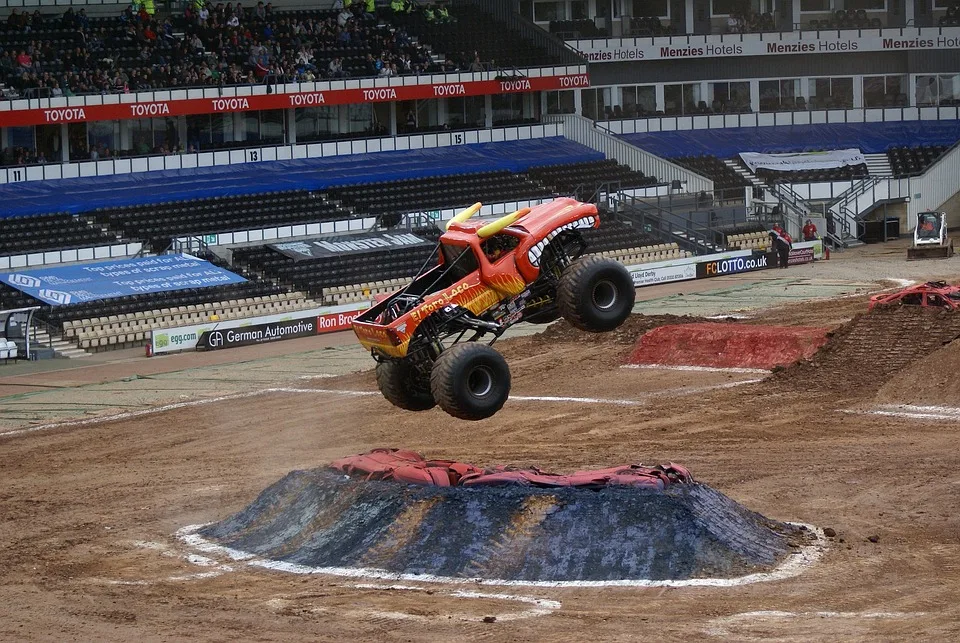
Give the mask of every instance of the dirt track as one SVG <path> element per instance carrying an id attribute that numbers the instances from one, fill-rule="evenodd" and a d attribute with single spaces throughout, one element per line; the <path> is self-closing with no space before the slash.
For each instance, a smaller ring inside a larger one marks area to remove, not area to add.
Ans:
<path id="1" fill-rule="evenodd" d="M 557 328 L 545 337 L 512 339 L 500 345 L 514 369 L 516 395 L 589 396 L 637 400 L 634 406 L 514 400 L 492 420 L 475 423 L 456 422 L 436 410 L 422 414 L 399 413 L 377 397 L 324 393 L 374 389 L 369 373 L 302 382 L 294 391 L 247 396 L 123 420 L 0 437 L 0 474 L 6 483 L 0 493 L 1 639 L 97 640 L 101 639 L 422 640 L 451 637 L 535 640 L 633 639 L 680 636 L 696 639 L 866 640 L 955 639 L 960 633 L 960 507 L 956 420 L 916 420 L 845 412 L 872 408 L 884 383 L 897 377 L 897 370 L 882 367 L 889 336 L 866 328 L 902 328 L 892 314 L 854 323 L 840 338 L 859 332 L 862 342 L 835 345 L 825 362 L 791 368 L 761 383 L 721 388 L 754 375 L 618 369 L 612 356 L 630 349 L 627 338 L 585 339 Z M 687 465 L 696 476 L 750 508 L 776 519 L 804 522 L 837 530 L 823 558 L 794 579 L 732 588 L 618 589 L 567 589 L 422 586 L 418 589 L 388 589 L 392 583 L 325 576 L 300 577 L 228 562 L 231 572 L 196 558 L 173 535 L 183 526 L 217 520 L 245 506 L 258 492 L 293 469 L 306 468 L 377 446 L 404 446 L 434 456 L 570 470 L 627 461 L 675 461 Z M 833 324 L 863 308 L 863 298 L 834 305 L 798 304 L 759 315 L 751 323 Z M 912 337 L 930 337 L 930 319 L 912 314 L 926 333 L 898 333 L 896 369 L 920 379 L 936 362 L 908 360 Z M 878 401 L 912 402 L 895 398 L 899 387 Z M 924 339 L 924 352 L 938 348 Z M 650 320 L 633 321 L 639 331 Z"/>

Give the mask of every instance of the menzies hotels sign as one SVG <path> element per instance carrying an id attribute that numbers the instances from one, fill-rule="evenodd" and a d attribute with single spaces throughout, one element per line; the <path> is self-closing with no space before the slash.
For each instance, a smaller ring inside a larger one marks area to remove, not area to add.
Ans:
<path id="1" fill-rule="evenodd" d="M 568 41 L 569 45 L 584 54 L 591 63 L 716 58 L 720 57 L 875 52 L 910 50 L 960 50 L 960 27 L 941 28 L 912 28 L 873 30 L 853 30 L 822 32 L 814 31 L 750 34 L 703 35 L 650 38 L 634 38 Z"/>

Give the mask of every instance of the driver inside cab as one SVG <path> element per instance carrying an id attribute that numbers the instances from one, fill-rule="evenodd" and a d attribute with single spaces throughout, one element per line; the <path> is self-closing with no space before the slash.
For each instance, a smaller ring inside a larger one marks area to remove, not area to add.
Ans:
<path id="1" fill-rule="evenodd" d="M 486 257 L 491 264 L 495 263 L 518 244 L 518 240 L 510 235 L 498 234 L 487 239 L 481 244 Z"/>

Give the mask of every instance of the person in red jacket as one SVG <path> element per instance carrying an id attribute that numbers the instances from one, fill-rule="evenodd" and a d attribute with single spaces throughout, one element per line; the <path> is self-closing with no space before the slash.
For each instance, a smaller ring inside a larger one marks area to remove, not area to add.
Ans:
<path id="1" fill-rule="evenodd" d="M 774 252 L 777 260 L 778 267 L 785 269 L 788 265 L 789 255 L 792 245 L 792 238 L 778 225 L 774 225 L 769 234 L 771 242 L 771 248 Z"/>
<path id="2" fill-rule="evenodd" d="M 802 233 L 804 241 L 814 241 L 818 239 L 817 233 L 817 229 L 815 225 L 810 219 L 807 219 L 803 228 L 802 229 Z"/>

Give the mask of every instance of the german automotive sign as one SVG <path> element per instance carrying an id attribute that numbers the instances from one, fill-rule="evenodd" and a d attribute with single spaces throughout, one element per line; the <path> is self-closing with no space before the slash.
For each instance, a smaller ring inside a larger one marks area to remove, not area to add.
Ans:
<path id="1" fill-rule="evenodd" d="M 362 233 L 358 234 L 319 238 L 272 244 L 268 247 L 296 260 L 325 258 L 337 255 L 346 255 L 380 251 L 393 248 L 433 245 L 430 242 L 412 233 Z"/>
<path id="2" fill-rule="evenodd" d="M 310 336 L 317 334 L 317 322 L 315 317 L 306 319 L 292 320 L 234 328 L 218 329 L 206 331 L 200 335 L 197 345 L 198 350 L 216 350 L 256 344 L 266 343 L 279 340 Z"/>

